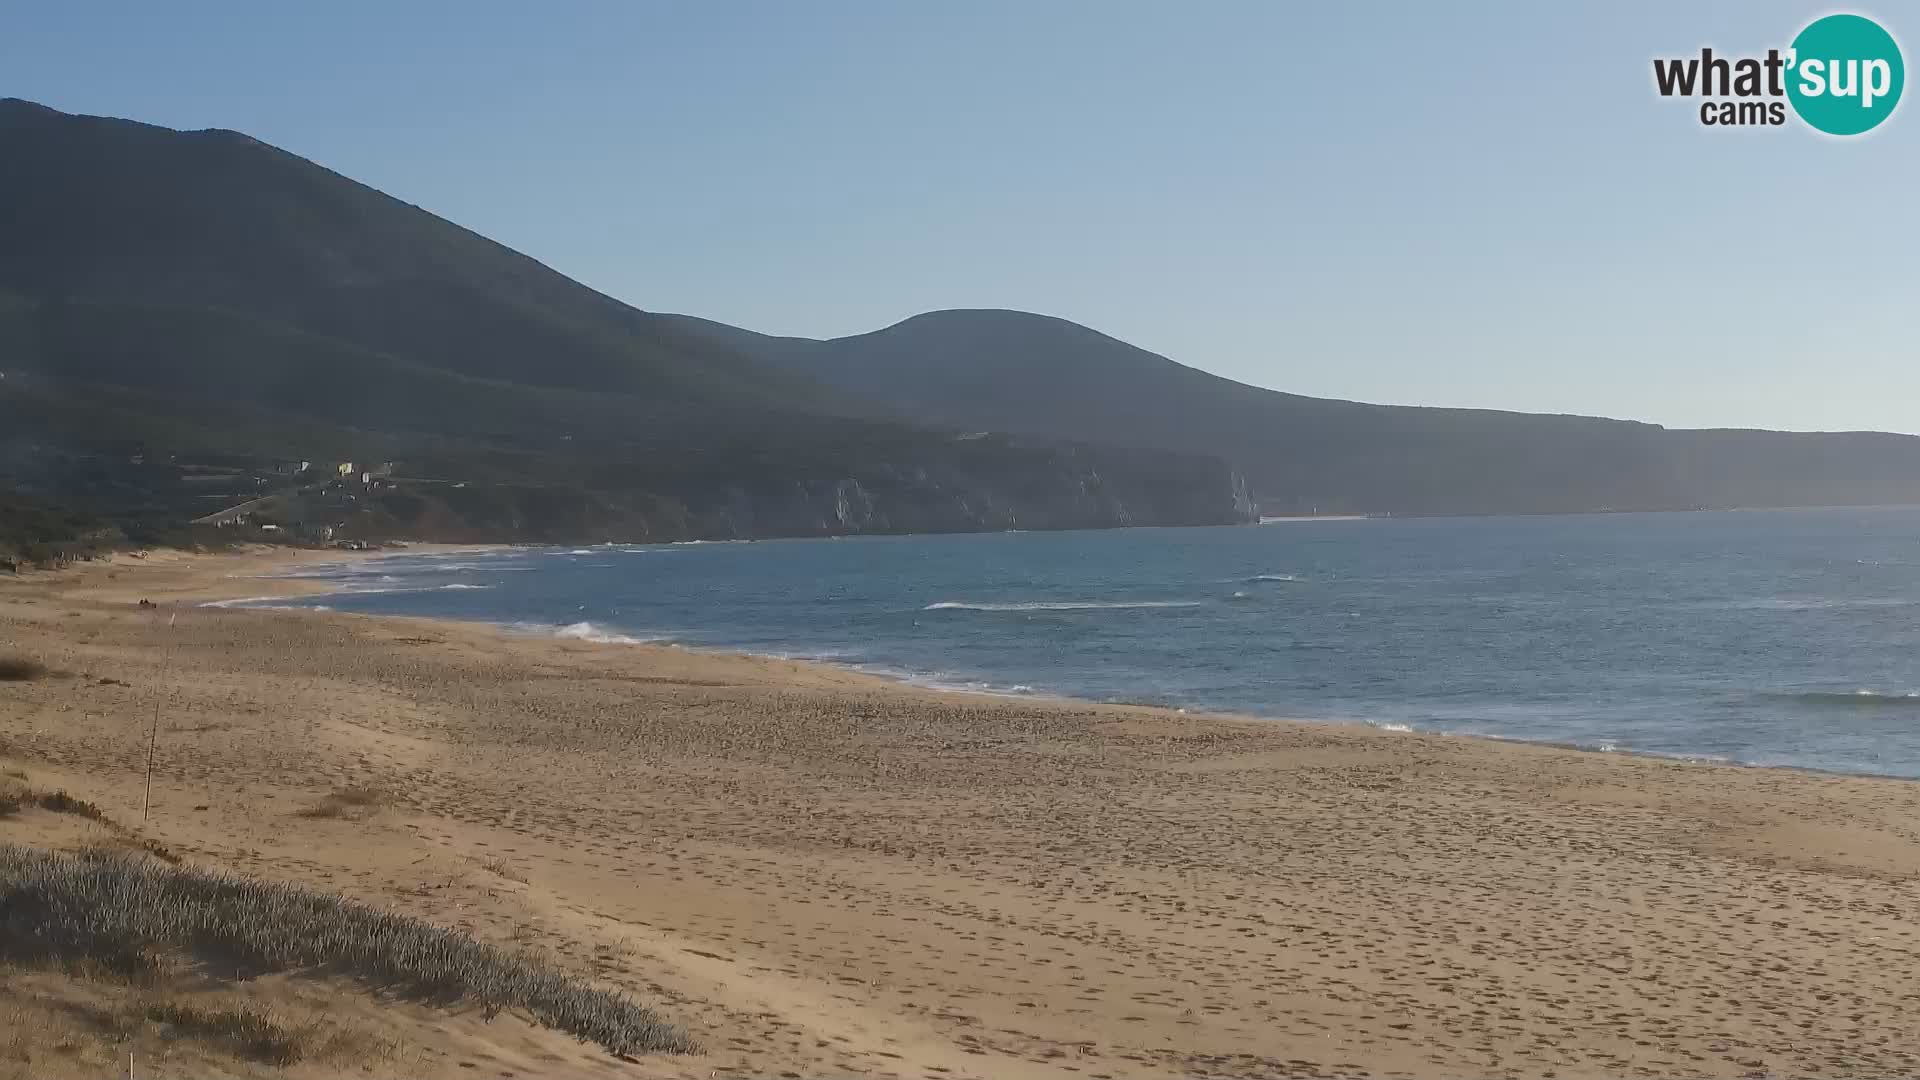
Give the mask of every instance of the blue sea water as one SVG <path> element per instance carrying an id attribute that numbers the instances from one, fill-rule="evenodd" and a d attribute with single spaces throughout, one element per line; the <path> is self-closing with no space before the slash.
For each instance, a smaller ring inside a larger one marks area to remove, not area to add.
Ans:
<path id="1" fill-rule="evenodd" d="M 406 555 L 304 571 L 337 580 L 340 591 L 284 604 L 480 620 L 595 640 L 637 640 L 833 661 L 937 685 L 1382 725 L 1771 765 L 1920 777 L 1920 509 L 1294 522 L 1264 526 L 517 549 L 492 554 Z"/>

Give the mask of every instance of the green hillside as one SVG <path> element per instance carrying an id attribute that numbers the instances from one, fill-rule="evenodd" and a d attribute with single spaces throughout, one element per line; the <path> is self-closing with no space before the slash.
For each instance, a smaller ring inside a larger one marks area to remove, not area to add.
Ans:
<path id="1" fill-rule="evenodd" d="M 259 141 L 228 131 L 182 132 L 0 100 L 0 421 L 0 485 L 110 513 L 199 517 L 255 494 L 276 495 L 256 516 L 354 532 L 487 539 L 677 538 L 1234 521 L 1246 514 L 1229 467 L 1205 456 L 1101 449 L 1052 440 L 976 440 L 880 418 L 814 378 L 764 365 L 678 322 L 629 307 L 454 224 Z M 293 461 L 393 463 L 382 483 L 348 489 L 334 476 L 289 473 Z"/>

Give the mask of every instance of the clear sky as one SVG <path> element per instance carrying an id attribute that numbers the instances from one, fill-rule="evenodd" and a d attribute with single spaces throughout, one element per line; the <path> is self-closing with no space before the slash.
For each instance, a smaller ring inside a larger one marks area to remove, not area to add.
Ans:
<path id="1" fill-rule="evenodd" d="M 1057 314 L 1225 376 L 1293 392 L 1391 402 L 1592 413 L 1684 425 L 1920 431 L 1920 102 L 1909 100 L 1874 134 L 1838 141 L 1800 127 L 1715 130 L 1652 90 L 1652 57 L 1779 48 L 1828 6 L 1753 2 L 1462 5 L 1108 0 L 433 2 L 102 4 L 0 4 L 0 95 L 173 126 L 237 128 L 441 214 L 641 308 L 697 314 L 768 332 L 825 337 L 867 331 L 934 307 L 1007 307 Z M 1879 17 L 1915 60 L 1920 4 L 1845 9 Z"/>

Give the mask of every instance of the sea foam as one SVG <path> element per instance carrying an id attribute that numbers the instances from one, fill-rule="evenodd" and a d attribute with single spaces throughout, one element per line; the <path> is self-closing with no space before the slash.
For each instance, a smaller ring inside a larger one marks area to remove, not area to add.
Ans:
<path id="1" fill-rule="evenodd" d="M 207 608 L 231 609 L 236 608 L 247 608 L 265 604 L 284 598 L 276 596 L 260 596 L 256 597 L 233 598 L 203 602 L 197 606 Z"/>
<path id="2" fill-rule="evenodd" d="M 551 629 L 553 636 L 564 639 L 585 641 L 602 644 L 649 644 L 651 640 L 608 631 L 603 629 L 588 621 L 581 621 Z"/>

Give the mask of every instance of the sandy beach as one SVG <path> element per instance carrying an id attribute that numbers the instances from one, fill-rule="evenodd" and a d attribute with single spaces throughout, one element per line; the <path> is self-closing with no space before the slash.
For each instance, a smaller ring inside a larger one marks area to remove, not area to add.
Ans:
<path id="1" fill-rule="evenodd" d="M 518 1021 L 325 1001 L 311 984 L 284 991 L 378 1028 L 408 1050 L 368 1072 L 413 1075 L 1060 1077 L 1916 1076 L 1920 1063 L 1920 784 L 1709 765 L 1342 726 L 1196 716 L 1143 708 L 941 694 L 820 665 L 544 638 L 446 621 L 207 607 L 206 601 L 290 592 L 315 583 L 265 576 L 327 552 L 152 556 L 0 580 L 0 651 L 39 659 L 53 676 L 0 684 L 0 766 L 88 799 L 194 863 L 329 889 L 552 954 L 684 1024 L 706 1052 L 628 1062 Z M 0 821 L 0 840 L 78 843 L 73 826 L 30 813 Z M 319 818 L 301 811 L 352 787 L 384 793 L 366 812 Z M 140 825 L 148 720 L 160 712 L 151 820 Z M 49 991 L 36 977 L 8 976 L 0 1010 Z"/>

